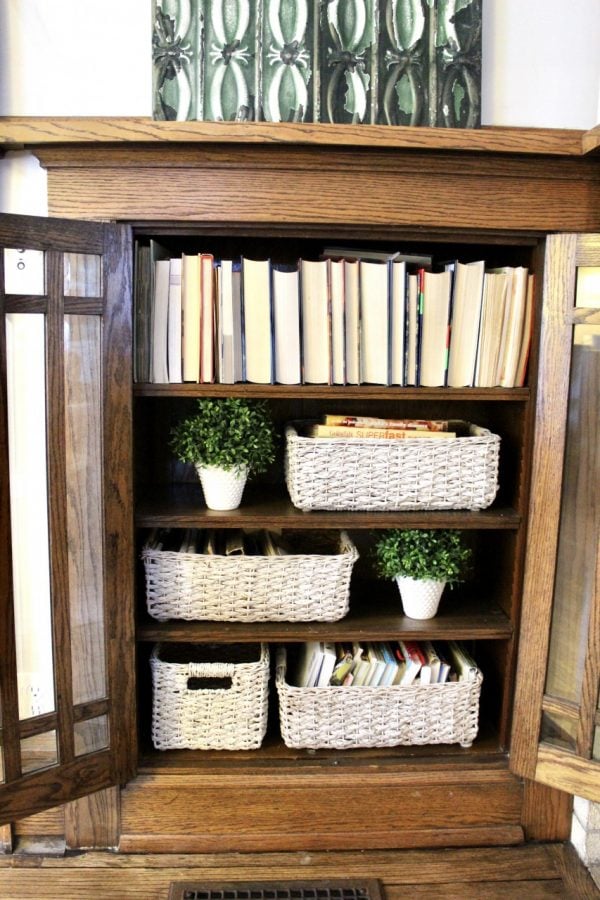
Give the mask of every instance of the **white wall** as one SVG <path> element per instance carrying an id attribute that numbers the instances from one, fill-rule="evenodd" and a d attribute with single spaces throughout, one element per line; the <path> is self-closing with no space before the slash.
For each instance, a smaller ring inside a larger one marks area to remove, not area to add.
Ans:
<path id="1" fill-rule="evenodd" d="M 31 116 L 151 116 L 151 0 L 0 0 L 0 115 Z M 600 0 L 493 0 L 484 0 L 483 39 L 482 122 L 489 125 L 591 128 L 600 118 Z M 29 155 L 11 154 L 0 162 L 0 211 L 46 214 L 46 175 Z"/>

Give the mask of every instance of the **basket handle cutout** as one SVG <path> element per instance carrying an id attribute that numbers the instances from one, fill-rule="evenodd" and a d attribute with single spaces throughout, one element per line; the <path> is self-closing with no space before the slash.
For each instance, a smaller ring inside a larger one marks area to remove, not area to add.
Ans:
<path id="1" fill-rule="evenodd" d="M 204 690 L 229 690 L 232 686 L 232 678 L 228 676 L 218 677 L 208 677 L 190 676 L 187 682 L 187 690 L 191 691 Z"/>

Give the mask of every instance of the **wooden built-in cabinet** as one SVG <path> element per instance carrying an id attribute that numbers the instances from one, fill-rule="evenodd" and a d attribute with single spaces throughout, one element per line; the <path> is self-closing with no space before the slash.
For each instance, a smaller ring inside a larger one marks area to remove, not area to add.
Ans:
<path id="1" fill-rule="evenodd" d="M 5 632 L 1 665 L 3 773 L 0 814 L 19 833 L 63 827 L 69 846 L 117 846 L 124 851 L 188 851 L 413 847 L 520 843 L 526 839 L 565 839 L 570 831 L 570 782 L 548 776 L 548 753 L 558 766 L 552 741 L 535 764 L 542 711 L 576 721 L 581 707 L 542 696 L 559 505 L 569 362 L 563 308 L 574 302 L 575 266 L 600 266 L 598 243 L 575 234 L 600 230 L 600 174 L 595 156 L 583 154 L 581 133 L 484 129 L 469 135 L 439 130 L 249 125 L 248 131 L 221 123 L 151 123 L 144 120 L 56 122 L 6 120 L 7 134 L 31 147 L 48 171 L 49 210 L 59 221 L 2 217 L 0 246 L 44 251 L 47 283 L 41 296 L 0 295 L 2 314 L 45 315 L 50 559 L 56 709 L 20 718 L 10 567 L 2 567 Z M 393 388 L 381 386 L 133 384 L 131 269 L 137 246 L 153 238 L 175 254 L 198 251 L 286 260 L 314 255 L 327 243 L 353 242 L 431 252 L 438 258 L 525 265 L 536 275 L 534 335 L 526 387 L 510 389 Z M 149 653 L 155 641 L 295 644 L 309 638 L 384 639 L 402 637 L 466 640 L 484 674 L 478 738 L 469 750 L 457 745 L 345 751 L 287 750 L 279 736 L 274 686 L 267 738 L 257 751 L 155 751 L 150 740 L 151 696 Z M 493 505 L 480 512 L 302 512 L 293 507 L 285 489 L 281 461 L 248 488 L 239 511 L 206 511 L 198 484 L 179 477 L 166 441 L 171 425 L 198 396 L 265 397 L 277 423 L 338 411 L 371 415 L 461 418 L 501 435 L 499 490 Z M 157 622 L 146 613 L 139 549 L 144 533 L 154 526 L 243 527 L 349 531 L 361 554 L 353 575 L 349 615 L 336 623 L 281 623 Z M 89 619 L 101 617 L 103 641 L 78 644 L 77 608 L 86 598 L 68 563 L 79 538 L 93 552 L 84 522 L 69 530 L 86 486 L 59 447 L 74 398 L 69 389 L 71 316 L 102 322 L 94 355 L 98 395 L 92 403 L 99 442 L 102 594 Z M 426 622 L 405 618 L 391 585 L 374 581 L 367 560 L 374 533 L 403 526 L 463 528 L 474 549 L 474 579 L 445 595 L 439 616 Z M 76 254 L 101 258 L 102 275 L 92 296 L 72 296 L 61 286 Z M 23 774 L 22 740 L 50 732 L 57 734 L 57 752 L 33 773 Z M 94 654 L 100 653 L 107 677 L 91 698 L 74 696 L 72 681 L 81 652 L 95 673 Z M 598 727 L 598 646 L 590 636 L 585 677 L 586 721 Z M 582 736 L 562 756 L 581 773 L 595 771 L 590 741 Z M 104 745 L 74 743 L 73 726 L 105 717 Z M 8 560 L 11 552 L 11 497 L 3 487 L 0 498 Z M 2 415 L 2 466 L 8 467 L 7 417 Z M 34 815 L 70 800 L 62 813 Z M 3 335 L 2 391 L 6 394 L 6 355 Z M 598 541 L 596 520 L 584 538 Z M 587 793 L 581 776 L 576 791 Z M 108 220 L 85 224 L 71 219 Z"/>

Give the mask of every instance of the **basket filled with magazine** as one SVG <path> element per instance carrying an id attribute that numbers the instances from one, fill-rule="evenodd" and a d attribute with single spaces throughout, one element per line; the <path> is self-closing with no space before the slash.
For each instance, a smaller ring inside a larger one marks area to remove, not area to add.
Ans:
<path id="1" fill-rule="evenodd" d="M 147 610 L 153 618 L 163 621 L 172 619 L 226 621 L 337 621 L 348 613 L 351 574 L 359 553 L 346 532 L 289 532 L 229 530 L 180 530 L 156 529 L 149 534 L 141 553 L 145 574 Z"/>
<path id="2" fill-rule="evenodd" d="M 293 504 L 300 509 L 342 510 L 483 509 L 492 503 L 497 493 L 500 438 L 487 429 L 462 420 L 382 419 L 327 414 L 321 422 L 290 422 L 286 428 L 285 474 L 287 487 Z"/>
<path id="3" fill-rule="evenodd" d="M 426 641 L 369 642 L 349 645 L 311 641 L 302 645 L 290 659 L 287 648 L 279 648 L 277 653 L 276 676 L 281 732 L 285 744 L 291 748 L 336 749 L 458 743 L 463 747 L 470 747 L 477 734 L 482 673 L 463 645 L 453 641 L 434 643 Z"/>

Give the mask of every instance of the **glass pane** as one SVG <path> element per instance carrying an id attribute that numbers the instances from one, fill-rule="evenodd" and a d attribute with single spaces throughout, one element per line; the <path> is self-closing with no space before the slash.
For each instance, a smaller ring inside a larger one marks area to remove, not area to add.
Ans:
<path id="1" fill-rule="evenodd" d="M 53 711 L 54 703 L 50 585 L 47 475 L 46 462 L 45 359 L 45 324 L 43 314 L 19 314 L 6 315 L 9 462 L 13 576 L 18 680 L 19 714 L 21 719 Z"/>
<path id="2" fill-rule="evenodd" d="M 47 768 L 58 763 L 58 756 L 56 732 L 53 730 L 48 732 L 37 735 L 27 738 L 21 740 L 21 759 L 22 773 L 25 774 Z"/>
<path id="3" fill-rule="evenodd" d="M 102 293 L 102 259 L 99 255 L 70 253 L 64 253 L 64 296 L 87 297 L 100 297 Z"/>
<path id="4" fill-rule="evenodd" d="M 6 294 L 29 295 L 45 295 L 45 267 L 44 252 L 37 250 L 4 248 L 4 286 Z"/>
<path id="5" fill-rule="evenodd" d="M 66 426 L 65 443 L 67 486 L 67 525 L 69 549 L 69 586 L 72 650 L 73 689 L 74 703 L 80 703 L 102 698 L 106 693 L 105 648 L 103 602 L 104 558 L 103 549 L 101 333 L 101 324 L 98 316 L 65 316 L 64 336 L 65 348 L 65 416 Z"/>
<path id="6" fill-rule="evenodd" d="M 600 267 L 579 267 L 577 271 L 576 294 L 576 306 L 584 308 L 600 308 Z"/>
<path id="7" fill-rule="evenodd" d="M 600 507 L 598 492 L 600 481 L 600 420 L 598 400 L 600 393 L 600 325 L 577 325 L 574 329 L 574 338 L 571 371 L 562 503 L 550 648 L 545 693 L 579 703 L 586 649 L 589 616 L 594 594 L 595 559 L 600 525 Z"/>
<path id="8" fill-rule="evenodd" d="M 74 724 L 75 751 L 75 755 L 80 756 L 107 748 L 109 744 L 108 737 L 108 716 L 101 716 Z"/>
<path id="9" fill-rule="evenodd" d="M 541 740 L 566 750 L 575 751 L 576 745 L 576 733 L 577 723 L 563 716 L 544 712 L 542 717 L 541 736 Z"/>

